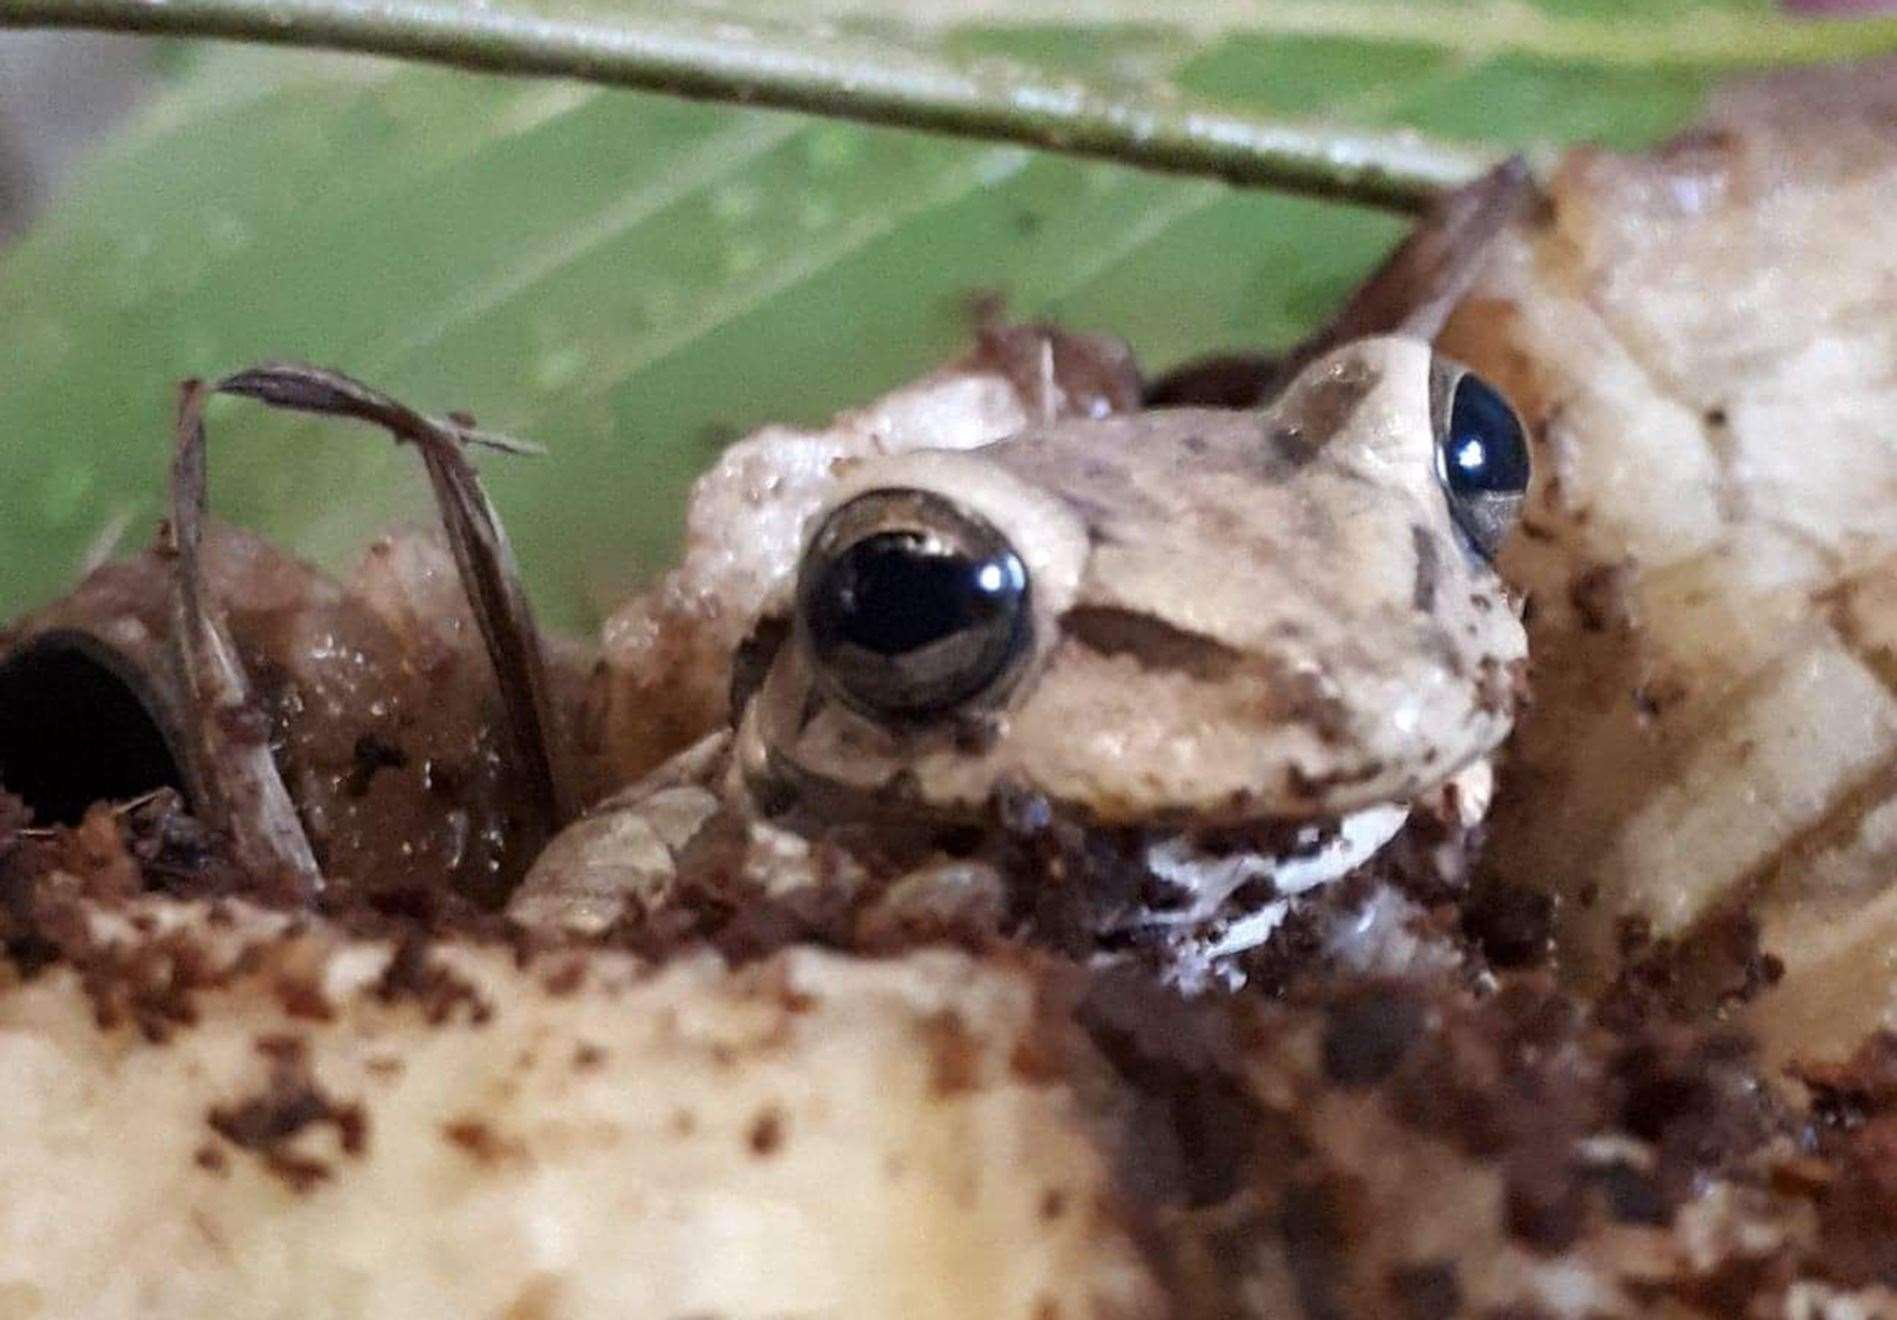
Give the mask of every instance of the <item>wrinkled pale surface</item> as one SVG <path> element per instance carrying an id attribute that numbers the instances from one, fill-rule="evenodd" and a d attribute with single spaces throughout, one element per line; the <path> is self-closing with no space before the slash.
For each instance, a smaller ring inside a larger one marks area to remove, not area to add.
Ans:
<path id="1" fill-rule="evenodd" d="M 1553 885 L 1566 896 L 1565 941 L 1584 974 L 1608 967 L 1620 917 L 1645 916 L 1660 935 L 1681 936 L 1723 903 L 1750 902 L 1788 976 L 1757 1014 L 1781 1050 L 1844 1051 L 1870 1026 L 1897 1023 L 1897 142 L 1897 66 L 1781 82 L 1725 102 L 1708 130 L 1652 160 L 1582 152 L 1561 169 L 1546 222 L 1514 237 L 1451 327 L 1444 346 L 1502 382 L 1540 434 L 1536 490 L 1503 569 L 1532 594 L 1533 709 L 1522 724 L 1496 812 L 1490 858 L 1499 874 Z"/>
<path id="2" fill-rule="evenodd" d="M 157 1046 L 127 1030 L 103 1035 L 66 970 L 0 995 L 0 1243 L 0 1313 L 19 1320 L 122 1316 L 556 1317 L 625 1315 L 985 1317 L 1156 1313 L 1155 1285 L 1106 1201 L 1105 1170 L 1070 1078 L 1025 1075 L 1012 1057 L 1037 1025 L 1029 970 L 936 953 L 878 965 L 795 952 L 736 973 L 703 959 L 642 978 L 620 957 L 592 956 L 578 991 L 547 991 L 563 959 L 520 973 L 503 953 L 459 950 L 451 958 L 497 1010 L 486 1025 L 427 1025 L 413 1003 L 382 1004 L 368 991 L 389 951 L 324 934 L 277 942 L 277 919 L 243 916 L 226 949 L 262 938 L 258 973 L 200 999 L 202 1021 Z M 262 1093 L 269 1066 L 256 1041 L 286 1035 L 308 1040 L 310 1075 L 328 1097 L 364 1107 L 366 1150 L 346 1156 L 328 1125 L 305 1129 L 286 1148 L 327 1166 L 330 1177 L 300 1194 L 207 1126 L 207 1109 Z M 337 1017 L 319 1024 L 286 1016 L 269 987 L 286 970 L 323 986 Z M 158 907 L 159 917 L 205 925 L 202 909 Z M 222 1152 L 223 1173 L 196 1162 L 204 1148 Z M 1051 1191 L 1067 1210 L 1044 1214 Z"/>

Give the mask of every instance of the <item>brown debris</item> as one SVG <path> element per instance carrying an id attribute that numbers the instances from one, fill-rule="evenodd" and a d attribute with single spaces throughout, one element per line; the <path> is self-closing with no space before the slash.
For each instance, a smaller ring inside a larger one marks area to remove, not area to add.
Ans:
<path id="1" fill-rule="evenodd" d="M 1569 584 L 1569 600 L 1583 628 L 1593 633 L 1624 632 L 1633 627 L 1627 599 L 1632 572 L 1626 564 L 1597 564 L 1586 567 L 1575 574 Z"/>
<path id="2" fill-rule="evenodd" d="M 415 445 L 423 458 L 447 535 L 497 680 L 517 762 L 526 771 L 535 837 L 544 842 L 574 815 L 566 793 L 551 684 L 539 634 L 506 534 L 462 448 L 473 443 L 521 453 L 526 446 L 476 430 L 469 419 L 434 419 L 341 374 L 302 364 L 261 365 L 223 378 L 214 388 L 284 409 L 363 421 L 386 428 L 396 440 Z"/>
<path id="3" fill-rule="evenodd" d="M 156 891 L 187 899 L 208 899 L 244 895 L 256 888 L 223 839 L 189 811 L 181 794 L 163 789 L 141 803 L 119 810 L 128 825 L 126 845 L 142 876 L 134 891 Z"/>
<path id="4" fill-rule="evenodd" d="M 200 553 L 207 496 L 203 386 L 190 380 L 181 387 L 177 421 L 177 449 L 171 479 L 170 551 L 177 560 L 173 580 L 176 645 L 187 705 L 183 733 L 196 778 L 242 866 L 254 876 L 278 879 L 294 899 L 309 901 L 322 891 L 323 877 L 267 741 L 267 726 L 228 626 L 213 613 L 205 595 Z"/>
<path id="5" fill-rule="evenodd" d="M 350 588 L 340 586 L 253 535 L 214 523 L 205 524 L 199 564 L 204 601 L 228 628 L 256 701 L 218 728 L 242 750 L 263 722 L 271 752 L 328 882 L 317 903 L 323 912 L 352 921 L 381 913 L 455 927 L 500 901 L 532 860 L 534 843 L 516 824 L 526 797 L 524 778 L 510 755 L 497 695 L 446 551 L 419 535 L 397 535 L 375 543 Z M 209 794 L 200 790 L 183 751 L 186 701 L 171 658 L 177 619 L 166 604 L 179 563 L 160 548 L 98 570 L 70 594 L 0 635 L 0 754 L 51 806 L 137 783 L 136 798 L 113 797 L 119 810 L 165 813 L 145 874 L 150 887 L 183 897 L 235 895 L 269 906 L 308 906 L 296 887 L 239 866 Z M 164 786 L 135 775 L 102 775 L 34 758 L 55 754 L 43 738 L 29 746 L 14 713 L 48 701 L 65 731 L 114 757 L 154 759 L 141 739 L 163 735 L 181 763 Z M 78 824 L 79 811 L 60 808 L 35 824 Z"/>
<path id="6" fill-rule="evenodd" d="M 1840 1269 L 1821 1269 L 1809 1255 L 1798 1204 L 1775 1195 L 1771 1171 L 1786 1155 L 1797 1117 L 1771 1100 L 1744 1040 L 1718 1030 L 1666 1020 L 1602 1019 L 1537 975 L 1515 975 L 1484 997 L 1438 983 L 1306 983 L 1276 1007 L 1241 997 L 1228 1006 L 1250 1099 L 1253 1148 L 1232 1157 L 1240 1195 L 1226 1205 L 1260 1210 L 1212 1220 L 1184 1258 L 1210 1272 L 1192 1285 L 1213 1290 L 1204 1314 L 1259 1314 L 1235 1299 L 1284 1292 L 1305 1316 L 1486 1314 L 1536 1303 L 1525 1293 L 1528 1261 L 1557 1258 L 1606 1287 L 1724 1315 L 1750 1314 L 1802 1277 L 1856 1281 Z M 1723 1247 L 1713 1274 L 1696 1274 L 1669 1239 L 1683 1212 L 1722 1195 L 1763 1226 L 1747 1240 L 1778 1245 Z M 1228 1068 L 1201 1054 L 1192 1068 L 1202 1083 Z"/>
<path id="7" fill-rule="evenodd" d="M 164 852 L 163 842 L 152 833 L 164 828 L 164 814 L 124 813 L 98 806 L 79 826 L 15 837 L 11 846 L 0 848 L 0 948 L 22 974 L 30 977 L 58 963 L 73 969 L 102 1030 L 131 1026 L 149 1041 L 163 1042 L 178 1028 L 195 1023 L 197 994 L 229 983 L 236 971 L 228 962 L 213 957 L 200 934 L 185 927 L 163 932 L 135 922 L 136 939 L 112 939 L 95 934 L 91 914 L 124 906 L 146 888 L 139 855 Z M 209 858 L 206 870 L 214 873 L 231 864 L 226 855 Z"/>
<path id="8" fill-rule="evenodd" d="M 1249 1159 L 1270 1142 L 1270 1127 L 1242 1079 L 1242 1058 L 1231 1020 L 1210 1003 L 1191 1003 L 1157 985 L 1135 968 L 1118 968 L 1091 977 L 1072 1013 L 1135 1099 L 1121 1178 L 1136 1200 L 1208 1205 L 1223 1201 L 1236 1191 Z"/>
<path id="9" fill-rule="evenodd" d="M 463 1117 L 443 1124 L 442 1131 L 445 1138 L 479 1164 L 491 1166 L 523 1159 L 526 1153 L 525 1148 L 520 1142 L 497 1133 L 490 1124 L 477 1118 Z"/>
<path id="10" fill-rule="evenodd" d="M 1804 1070 L 1818 1098 L 1809 1121 L 1774 1106 L 1740 1037 L 1704 1024 L 1722 989 L 1743 980 L 1744 942 L 1736 934 L 1716 976 L 1687 975 L 1651 941 L 1628 943 L 1643 972 L 1593 1012 L 1536 975 L 1511 975 L 1486 998 L 1446 983 L 1296 981 L 1285 1004 L 1250 994 L 1185 1001 L 1132 968 L 1091 970 L 994 944 L 988 959 L 1035 958 L 1046 993 L 1046 1038 L 1022 1040 L 1010 1061 L 1017 1074 L 1088 1097 L 1116 1172 L 1115 1198 L 1086 1208 L 1133 1224 L 1164 1270 L 1181 1273 L 1181 1295 L 1242 1296 L 1273 1259 L 1292 1263 L 1284 1287 L 1316 1316 L 1473 1314 L 1522 1301 L 1475 1292 L 1489 1254 L 1620 1260 L 1617 1233 L 1629 1233 L 1624 1286 L 1717 1314 L 1738 1314 L 1805 1278 L 1852 1286 L 1888 1277 L 1897 1151 L 1897 1038 L 1878 1041 L 1849 1065 Z M 96 813 L 84 826 L 0 841 L 0 925 L 82 968 L 90 993 L 157 1040 L 190 1020 L 194 995 L 231 977 L 186 941 L 151 930 L 113 951 L 90 948 L 76 932 L 76 903 L 124 902 L 146 890 L 136 872 L 180 823 L 164 810 Z M 190 1156 L 209 1176 L 227 1173 L 232 1149 L 248 1152 L 293 1190 L 313 1191 L 367 1146 L 366 1117 L 315 1081 L 301 1037 L 279 1033 L 257 1038 L 269 1075 L 257 1094 L 211 1107 L 206 1118 L 219 1139 Z M 1657 1252 L 1685 1211 L 1721 1185 L 1741 1191 L 1769 1225 L 1814 1213 L 1824 1230 L 1693 1274 Z M 440 954 L 436 938 L 412 926 L 375 990 L 387 1002 L 415 1002 L 430 1021 L 481 1021 L 491 1009 Z M 1415 1244 L 1416 1223 L 1391 1188 L 1483 1185 L 1498 1187 L 1494 1217 L 1457 1223 L 1453 1251 Z M 924 1018 L 937 1093 L 949 1097 L 980 1086 L 965 1022 Z M 524 1158 L 523 1145 L 472 1114 L 445 1120 L 441 1138 L 484 1167 Z M 736 1138 L 758 1160 L 779 1155 L 792 1135 L 789 1114 L 773 1106 L 757 1111 Z M 1039 1214 L 1062 1220 L 1081 1210 L 1060 1188 L 1029 1188 Z M 797 997 L 766 977 L 759 992 L 797 1012 Z M 554 958 L 538 976 L 558 981 L 573 959 Z M 583 1044 L 569 1056 L 576 1070 L 599 1061 Z M 1803 1130 L 1806 1153 L 1788 1145 Z"/>
<path id="11" fill-rule="evenodd" d="M 1461 918 L 1464 931 L 1473 939 L 1490 965 L 1499 969 L 1526 969 L 1544 965 L 1553 955 L 1557 900 L 1549 891 L 1499 880 L 1488 880 L 1477 885 L 1462 908 Z"/>
<path id="12" fill-rule="evenodd" d="M 1388 1289 L 1393 1305 L 1406 1320 L 1450 1320 L 1460 1313 L 1462 1297 L 1454 1264 L 1444 1259 L 1420 1264 L 1396 1267 L 1390 1274 Z"/>
<path id="13" fill-rule="evenodd" d="M 259 1052 L 271 1061 L 266 1090 L 244 1101 L 212 1107 L 206 1117 L 211 1128 L 232 1145 L 257 1155 L 268 1171 L 284 1180 L 294 1192 L 305 1193 L 332 1176 L 331 1166 L 293 1147 L 297 1138 L 309 1128 L 326 1125 L 333 1128 L 341 1154 L 358 1159 L 366 1152 L 368 1133 L 366 1113 L 359 1104 L 336 1102 L 319 1087 L 309 1071 L 306 1048 L 300 1039 L 271 1037 L 258 1041 Z"/>
<path id="14" fill-rule="evenodd" d="M 1883 1285 L 1897 1288 L 1897 1033 L 1883 1030 L 1869 1039 L 1845 1062 L 1797 1066 L 1793 1074 L 1813 1092 L 1811 1123 L 1804 1135 L 1818 1163 L 1803 1162 L 1798 1188 L 1814 1200 L 1820 1215 L 1819 1254 L 1826 1276 L 1845 1286 Z"/>
<path id="15" fill-rule="evenodd" d="M 1814 1121 L 1832 1130 L 1851 1130 L 1886 1112 L 1897 1113 L 1897 1032 L 1885 1030 L 1866 1040 L 1852 1057 L 1842 1062 L 1798 1064 L 1792 1074 L 1813 1092 L 1812 1111 Z"/>
<path id="16" fill-rule="evenodd" d="M 425 936 L 411 931 L 399 941 L 389 963 L 375 985 L 373 994 L 384 1003 L 414 1003 L 431 1025 L 441 1025 L 451 1020 L 457 1011 L 465 1010 L 467 1023 L 480 1027 L 492 1018 L 494 1009 L 474 985 L 433 956 L 433 943 Z"/>
<path id="17" fill-rule="evenodd" d="M 1372 1085 L 1390 1076 L 1420 1036 L 1425 1024 L 1423 1006 L 1416 995 L 1394 985 L 1369 985 L 1342 996 L 1327 1005 L 1327 1022 L 1323 1040 L 1324 1070 L 1331 1081 L 1345 1088 Z"/>
<path id="18" fill-rule="evenodd" d="M 1635 916 L 1620 922 L 1620 968 L 1617 976 L 1600 997 L 1599 1010 L 1604 1017 L 1632 1022 L 1657 1017 L 1683 1022 L 1708 1020 L 1720 1010 L 1749 1001 L 1776 983 L 1784 974 L 1781 960 L 1761 948 L 1758 922 L 1741 908 L 1726 908 L 1700 923 L 1686 939 L 1653 938 L 1648 922 Z"/>
<path id="19" fill-rule="evenodd" d="M 844 887 L 816 883 L 773 894 L 747 879 L 742 865 L 748 842 L 741 824 L 721 816 L 699 833 L 679 861 L 679 880 L 661 911 L 629 913 L 605 938 L 643 958 L 661 962 L 684 951 L 710 947 L 734 966 L 748 965 L 792 946 L 807 945 L 840 949 L 857 947 L 857 906 Z M 820 863 L 835 852 L 820 844 L 816 854 Z M 893 949 L 880 947 L 874 952 L 885 953 Z"/>
<path id="20" fill-rule="evenodd" d="M 975 1089 L 979 1081 L 978 1065 L 981 1057 L 981 1043 L 973 1037 L 959 1014 L 946 1010 L 926 1018 L 921 1025 L 932 1062 L 931 1090 L 939 1097 L 948 1097 Z"/>
<path id="21" fill-rule="evenodd" d="M 780 1149 L 785 1139 L 785 1119 L 781 1112 L 775 1109 L 767 1109 L 758 1115 L 751 1126 L 748 1137 L 748 1144 L 753 1153 L 760 1158 L 768 1158 Z"/>

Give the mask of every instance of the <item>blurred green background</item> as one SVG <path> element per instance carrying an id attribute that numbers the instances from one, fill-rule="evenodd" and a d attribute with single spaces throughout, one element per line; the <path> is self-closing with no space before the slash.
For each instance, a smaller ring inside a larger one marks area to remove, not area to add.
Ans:
<path id="1" fill-rule="evenodd" d="M 202 45 L 153 44 L 130 57 L 151 93 L 83 159 L 0 261 L 0 615 L 61 591 L 106 531 L 142 545 L 162 497 L 173 381 L 285 355 L 343 368 L 431 410 L 470 409 L 484 425 L 542 441 L 549 458 L 480 460 L 547 619 L 582 630 L 671 552 L 684 486 L 724 441 L 766 420 L 815 421 L 925 369 L 965 343 L 975 297 L 999 292 L 1013 312 L 1126 335 L 1150 369 L 1208 350 L 1282 344 L 1319 319 L 1402 231 L 1392 216 L 1000 147 L 547 81 L 512 81 L 368 60 Z M 966 6 L 933 41 L 1284 115 L 1397 125 L 1513 146 L 1649 143 L 1689 122 L 1711 85 L 1750 61 L 1679 54 L 1667 42 L 1702 19 L 1770 17 L 1765 0 L 1669 5 L 1621 0 L 1208 4 L 1183 27 L 1141 23 L 1131 2 Z M 212 416 L 215 509 L 342 565 L 373 529 L 426 508 L 412 461 L 377 438 L 221 403 Z"/>

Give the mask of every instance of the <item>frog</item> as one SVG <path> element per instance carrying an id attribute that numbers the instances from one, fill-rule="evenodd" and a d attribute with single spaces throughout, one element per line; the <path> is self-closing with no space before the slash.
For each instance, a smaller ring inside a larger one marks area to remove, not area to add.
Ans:
<path id="1" fill-rule="evenodd" d="M 882 452 L 838 462 L 802 531 L 798 558 L 763 594 L 735 654 L 728 721 L 640 781 L 607 797 L 550 843 L 509 903 L 509 916 L 530 929 L 594 936 L 610 930 L 702 934 L 742 913 L 795 912 L 804 934 L 866 948 L 917 939 L 1023 937 L 1085 957 L 1139 961 L 1166 983 L 1192 992 L 1272 974 L 1276 943 L 1376 972 L 1456 962 L 1456 951 L 1422 930 L 1429 896 L 1453 888 L 1492 791 L 1493 763 L 1521 700 L 1526 641 L 1516 605 L 1491 563 L 1528 486 L 1528 441 L 1511 406 L 1492 386 L 1411 334 L 1358 337 L 1313 357 L 1260 409 L 1165 407 L 1048 420 L 979 446 Z"/>

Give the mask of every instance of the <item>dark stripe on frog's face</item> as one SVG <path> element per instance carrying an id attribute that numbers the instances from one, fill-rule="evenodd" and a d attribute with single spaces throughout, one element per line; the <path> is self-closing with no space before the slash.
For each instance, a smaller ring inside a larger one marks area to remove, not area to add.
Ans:
<path id="1" fill-rule="evenodd" d="M 1344 359 L 1329 370 L 1298 380 L 1272 405 L 1271 414 L 1276 424 L 1272 429 L 1270 452 L 1263 457 L 1268 465 L 1283 470 L 1294 470 L 1309 463 L 1339 434 L 1351 428 L 1357 409 L 1382 383 L 1383 371 L 1363 359 Z"/>
<path id="2" fill-rule="evenodd" d="M 1136 611 L 1100 606 L 1079 606 L 1060 616 L 1063 636 L 1097 655 L 1129 657 L 1146 673 L 1177 673 L 1203 684 L 1222 684 L 1248 674 L 1270 691 L 1271 718 L 1283 724 L 1302 723 L 1329 741 L 1346 736 L 1348 715 L 1318 674 L 1288 668 L 1270 653 L 1249 655 L 1219 640 Z"/>
<path id="3" fill-rule="evenodd" d="M 1411 529 L 1417 564 L 1411 604 L 1419 612 L 1428 613 L 1434 609 L 1439 581 L 1443 570 L 1437 536 L 1421 524 L 1413 524 Z"/>
<path id="4" fill-rule="evenodd" d="M 1202 681 L 1223 681 L 1246 662 L 1242 653 L 1218 640 L 1176 626 L 1146 613 L 1103 606 L 1078 606 L 1061 617 L 1062 632 L 1090 650 L 1104 656 L 1129 655 L 1138 661 L 1144 669 L 1177 671 Z"/>

